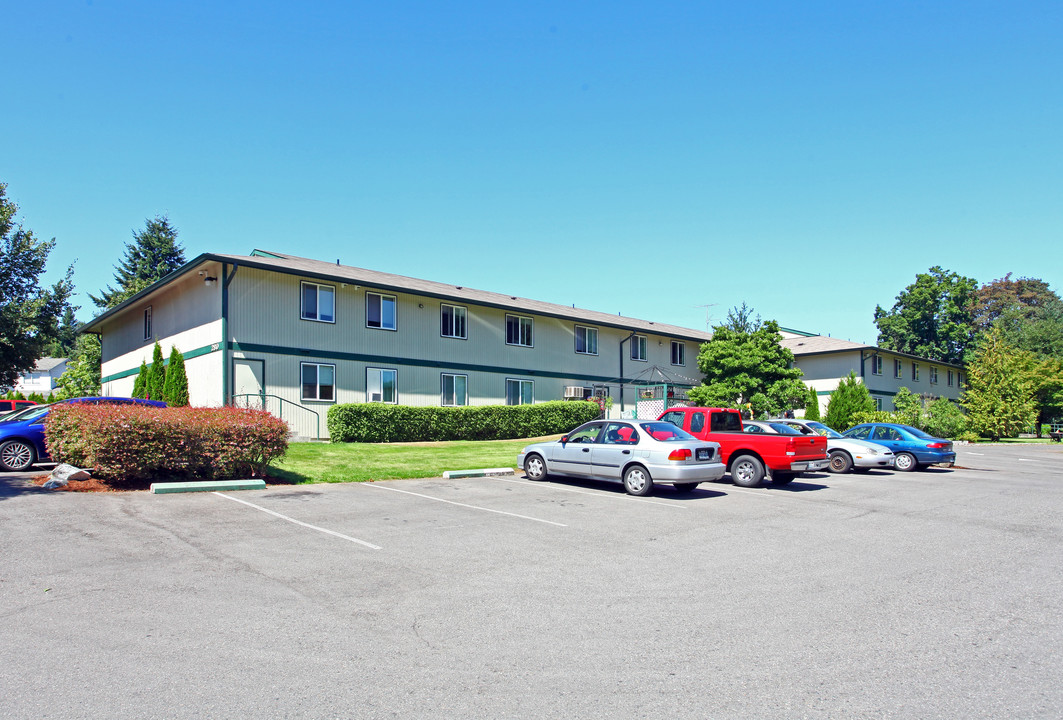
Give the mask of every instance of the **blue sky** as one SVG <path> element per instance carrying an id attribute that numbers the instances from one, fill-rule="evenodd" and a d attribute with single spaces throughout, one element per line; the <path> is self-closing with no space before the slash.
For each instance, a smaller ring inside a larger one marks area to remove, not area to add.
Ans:
<path id="1" fill-rule="evenodd" d="M 1063 5 L 1058 2 L 427 2 L 59 1 L 8 3 L 4 10 L 5 79 L 0 127 L 0 173 L 27 229 L 58 242 L 50 263 L 50 279 L 74 261 L 81 320 L 95 311 L 87 295 L 106 287 L 132 233 L 157 213 L 170 216 L 189 259 L 202 252 L 248 253 L 255 247 L 695 328 L 722 321 L 730 307 L 744 303 L 784 326 L 874 343 L 874 305 L 892 306 L 898 292 L 934 264 L 986 283 L 1006 273 L 1041 278 L 1063 292 Z"/>

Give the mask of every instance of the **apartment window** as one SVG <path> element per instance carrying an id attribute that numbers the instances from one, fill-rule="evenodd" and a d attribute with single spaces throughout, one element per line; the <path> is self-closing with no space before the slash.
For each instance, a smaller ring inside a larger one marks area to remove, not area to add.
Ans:
<path id="1" fill-rule="evenodd" d="M 153 338 L 152 317 L 152 306 L 148 306 L 144 311 L 143 320 L 144 339 L 149 340 Z"/>
<path id="2" fill-rule="evenodd" d="M 333 323 L 335 322 L 335 287 L 307 282 L 302 282 L 301 287 L 301 318 L 305 320 Z"/>
<path id="3" fill-rule="evenodd" d="M 938 369 L 932 366 L 929 370 L 929 380 L 931 384 L 938 384 Z"/>
<path id="4" fill-rule="evenodd" d="M 468 404 L 467 391 L 467 375 L 448 374 L 444 373 L 441 377 L 442 388 L 441 393 L 443 406 L 464 406 Z"/>
<path id="5" fill-rule="evenodd" d="M 630 356 L 632 360 L 646 361 L 648 357 L 647 342 L 646 336 L 636 335 L 631 338 Z"/>
<path id="6" fill-rule="evenodd" d="M 962 373 L 957 373 L 957 385 L 958 387 L 962 387 L 963 383 L 964 382 Z"/>
<path id="7" fill-rule="evenodd" d="M 506 343 L 510 345 L 515 345 L 527 347 L 533 347 L 533 322 L 532 318 L 507 314 L 506 319 Z"/>
<path id="8" fill-rule="evenodd" d="M 396 330 L 396 296 L 386 295 L 370 292 L 366 292 L 366 327 L 390 330 Z"/>
<path id="9" fill-rule="evenodd" d="M 575 326 L 575 352 L 581 354 L 598 355 L 598 330 L 594 328 L 579 326 Z"/>
<path id="10" fill-rule="evenodd" d="M 902 378 L 902 361 L 899 359 L 894 359 L 894 376 L 897 380 Z"/>
<path id="11" fill-rule="evenodd" d="M 506 405 L 524 405 L 533 403 L 533 381 L 528 380 L 510 379 L 506 379 Z"/>
<path id="12" fill-rule="evenodd" d="M 919 365 L 915 362 L 911 362 L 911 378 L 914 382 L 919 380 Z"/>
<path id="13" fill-rule="evenodd" d="M 954 383 L 954 373 L 951 369 L 947 371 L 947 386 L 952 387 Z"/>
<path id="14" fill-rule="evenodd" d="M 301 363 L 302 400 L 312 400 L 335 401 L 335 365 L 314 363 Z"/>
<path id="15" fill-rule="evenodd" d="M 465 307 L 446 304 L 441 304 L 441 336 L 449 338 L 467 339 L 467 310 Z"/>
<path id="16" fill-rule="evenodd" d="M 874 400 L 877 412 L 878 411 L 882 411 L 883 409 L 883 402 L 882 398 L 878 397 L 877 396 Z"/>
<path id="17" fill-rule="evenodd" d="M 671 341 L 671 365 L 681 366 L 685 365 L 685 343 L 676 341 Z"/>
<path id="18" fill-rule="evenodd" d="M 874 354 L 871 359 L 872 361 L 872 373 L 875 375 L 882 375 L 882 358 L 879 354 Z"/>
<path id="19" fill-rule="evenodd" d="M 397 371 L 392 369 L 367 368 L 366 396 L 367 402 L 396 403 L 396 389 Z"/>

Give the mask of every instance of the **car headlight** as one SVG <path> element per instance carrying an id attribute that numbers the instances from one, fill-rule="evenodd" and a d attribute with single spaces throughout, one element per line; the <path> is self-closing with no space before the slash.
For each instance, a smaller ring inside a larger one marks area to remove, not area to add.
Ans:
<path id="1" fill-rule="evenodd" d="M 871 455 L 878 455 L 883 453 L 879 448 L 868 446 L 863 449 L 864 452 Z"/>

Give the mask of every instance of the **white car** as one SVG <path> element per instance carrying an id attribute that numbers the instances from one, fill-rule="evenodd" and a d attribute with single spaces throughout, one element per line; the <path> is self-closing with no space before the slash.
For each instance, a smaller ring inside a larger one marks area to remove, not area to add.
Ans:
<path id="1" fill-rule="evenodd" d="M 518 455 L 518 463 L 530 480 L 543 480 L 552 475 L 594 479 L 621 483 L 629 494 L 639 496 L 650 494 L 655 483 L 673 484 L 678 491 L 689 492 L 702 482 L 719 480 L 727 470 L 720 460 L 719 443 L 701 440 L 668 422 L 649 420 L 631 420 L 625 421 L 599 420 L 584 424 L 556 441 L 538 443 L 524 447 Z"/>
<path id="2" fill-rule="evenodd" d="M 894 468 L 895 456 L 891 449 L 882 445 L 862 440 L 856 440 L 844 436 L 828 426 L 815 420 L 795 419 L 775 419 L 769 422 L 776 424 L 783 424 L 803 434 L 816 434 L 826 436 L 830 463 L 829 470 L 838 474 L 853 471 L 865 471 L 876 468 L 881 469 L 890 469 Z"/>

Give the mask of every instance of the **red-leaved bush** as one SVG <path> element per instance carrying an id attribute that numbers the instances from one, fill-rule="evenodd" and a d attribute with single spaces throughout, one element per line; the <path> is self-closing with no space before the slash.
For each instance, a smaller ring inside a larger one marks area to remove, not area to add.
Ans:
<path id="1" fill-rule="evenodd" d="M 91 469 L 95 477 L 113 481 L 245 478 L 262 474 L 270 462 L 283 456 L 287 449 L 289 429 L 284 422 L 264 411 L 239 408 L 161 408 L 139 405 L 56 404 L 50 411 L 45 424 L 46 445 L 54 461 Z"/>

